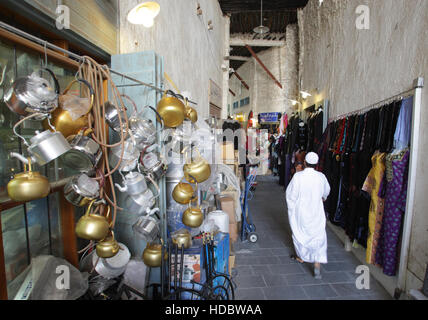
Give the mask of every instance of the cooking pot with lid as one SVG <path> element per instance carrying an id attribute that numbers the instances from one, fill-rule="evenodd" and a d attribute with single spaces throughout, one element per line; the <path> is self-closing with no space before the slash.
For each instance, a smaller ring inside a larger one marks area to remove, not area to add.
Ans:
<path id="1" fill-rule="evenodd" d="M 92 201 L 100 197 L 99 190 L 100 192 L 100 187 L 97 181 L 88 177 L 86 174 L 81 174 L 74 177 L 68 182 L 64 188 L 64 195 L 67 200 L 74 205 L 80 207 L 86 206 Z"/>

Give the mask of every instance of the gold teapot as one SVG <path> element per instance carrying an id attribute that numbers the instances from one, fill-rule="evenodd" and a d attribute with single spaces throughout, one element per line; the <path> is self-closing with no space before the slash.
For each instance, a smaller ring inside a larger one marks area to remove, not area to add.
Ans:
<path id="1" fill-rule="evenodd" d="M 92 108 L 95 96 L 94 91 L 90 84 L 86 80 L 82 79 L 75 79 L 70 83 L 59 98 L 59 102 L 60 106 L 52 112 L 51 116 L 52 118 L 50 121 L 57 131 L 61 132 L 64 136 L 66 138 L 72 135 L 76 135 L 82 128 L 89 126 L 88 114 Z M 61 105 L 63 102 L 65 96 L 69 91 L 74 83 L 79 82 L 88 87 L 90 92 L 90 105 L 88 113 L 75 120 L 73 120 L 68 110 L 63 109 Z M 46 130 L 53 130 L 49 124 L 48 119 L 44 119 L 43 126 Z"/>
<path id="2" fill-rule="evenodd" d="M 110 212 L 110 207 L 108 207 L 108 211 L 105 217 L 101 215 L 95 214 L 90 213 L 93 204 L 95 201 L 94 199 L 90 204 L 84 216 L 81 217 L 77 223 L 75 231 L 77 236 L 83 239 L 95 241 L 101 241 L 105 239 L 109 233 L 110 229 L 110 225 L 108 219 Z"/>
<path id="3" fill-rule="evenodd" d="M 164 93 L 162 98 L 159 102 L 157 106 L 157 111 L 163 120 L 166 127 L 174 128 L 180 126 L 183 122 L 185 118 L 186 114 L 186 108 L 182 101 L 178 97 L 174 92 L 169 90 Z M 166 96 L 170 93 L 171 97 Z"/>
<path id="4" fill-rule="evenodd" d="M 161 244 L 148 243 L 144 251 L 143 252 L 143 256 L 142 256 L 144 264 L 149 267 L 153 267 L 153 268 L 162 266 L 161 265 L 162 249 L 163 245 Z M 164 256 L 164 260 L 168 259 L 168 255 L 165 251 Z"/>
<path id="5" fill-rule="evenodd" d="M 186 230 L 186 232 L 181 232 L 173 236 L 172 239 L 173 244 L 177 245 L 179 248 L 184 247 L 184 249 L 187 249 L 191 247 L 192 245 L 192 238 L 190 232 Z"/>
<path id="6" fill-rule="evenodd" d="M 204 220 L 204 216 L 200 207 L 199 206 L 195 207 L 190 206 L 192 205 L 192 200 L 189 204 L 189 208 L 183 213 L 182 220 L 183 224 L 191 228 L 197 228 L 201 226 Z"/>
<path id="7" fill-rule="evenodd" d="M 195 148 L 198 154 L 198 158 L 194 161 L 184 165 L 183 168 L 184 175 L 187 181 L 194 183 L 196 182 L 201 183 L 209 179 L 211 175 L 211 167 L 207 161 L 202 157 L 198 149 Z M 186 157 L 187 159 L 187 154 Z"/>
<path id="8" fill-rule="evenodd" d="M 189 106 L 188 105 L 188 100 L 186 99 L 185 115 L 187 119 L 189 119 L 192 123 L 196 123 L 198 120 L 198 116 L 197 111 L 193 108 Z"/>
<path id="9" fill-rule="evenodd" d="M 34 200 L 44 198 L 48 196 L 50 192 L 50 184 L 47 178 L 38 172 L 32 172 L 31 159 L 29 156 L 28 161 L 28 172 L 26 164 L 24 164 L 24 172 L 15 175 L 13 179 L 7 184 L 7 191 L 10 198 L 15 201 L 21 202 L 25 202 Z"/>
<path id="10" fill-rule="evenodd" d="M 182 182 L 184 178 L 184 176 L 180 181 L 175 187 L 172 194 L 173 199 L 178 203 L 185 205 L 189 203 L 194 197 L 195 190 L 193 188 L 191 184 Z M 196 190 L 197 188 L 197 182 L 196 184 Z"/>
<path id="11" fill-rule="evenodd" d="M 119 251 L 120 247 L 118 243 L 115 239 L 114 234 L 112 231 L 110 235 L 103 240 L 99 242 L 96 246 L 96 251 L 97 255 L 101 258 L 105 258 L 105 259 L 114 257 Z"/>

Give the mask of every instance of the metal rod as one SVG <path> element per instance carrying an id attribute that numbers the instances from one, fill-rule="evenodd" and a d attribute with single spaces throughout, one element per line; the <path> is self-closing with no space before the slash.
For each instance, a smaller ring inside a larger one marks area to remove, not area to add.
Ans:
<path id="1" fill-rule="evenodd" d="M 178 274 L 177 276 L 178 270 L 178 246 L 176 243 L 175 248 L 174 266 L 174 284 L 175 300 L 179 299 L 178 298 L 177 291 L 177 280 Z"/>
<path id="2" fill-rule="evenodd" d="M 171 269 L 171 245 L 169 242 L 168 247 L 168 294 L 172 293 L 171 292 L 171 284 L 172 280 Z"/>
<path id="3" fill-rule="evenodd" d="M 415 80 L 414 86 L 415 88 L 414 94 L 412 118 L 412 127 L 410 156 L 409 163 L 409 173 L 406 206 L 403 225 L 403 229 L 400 260 L 399 264 L 398 281 L 398 288 L 405 291 L 406 283 L 406 279 L 409 253 L 411 229 L 412 229 L 412 222 L 414 211 L 416 182 L 417 176 L 417 169 L 419 149 L 419 137 L 421 122 L 422 89 L 424 86 L 424 78 L 419 78 Z"/>
<path id="4" fill-rule="evenodd" d="M 180 284 L 180 289 L 183 288 L 182 282 L 183 284 L 184 267 L 184 245 L 181 246 L 181 250 L 180 255 L 181 255 L 180 268 L 180 279 L 179 286 Z M 180 300 L 181 298 L 181 293 L 180 295 Z"/>
<path id="5" fill-rule="evenodd" d="M 164 262 L 164 258 L 165 250 L 164 245 L 162 245 L 161 248 L 161 280 L 160 278 L 161 286 L 161 300 L 163 300 L 164 294 Z"/>
<path id="6" fill-rule="evenodd" d="M 269 70 L 263 63 L 249 45 L 245 45 L 245 47 L 249 50 L 251 54 L 262 67 L 274 81 L 278 86 L 279 88 L 283 89 L 283 87 L 281 84 Z"/>
<path id="7" fill-rule="evenodd" d="M 72 52 L 57 46 L 47 41 L 32 35 L 14 27 L 1 21 L 0 22 L 0 27 L 11 32 L 45 47 L 54 50 L 59 51 L 80 62 L 84 60 L 84 57 L 76 54 Z M 107 67 L 110 71 L 112 73 L 137 83 L 140 85 L 148 87 L 159 92 L 164 92 L 164 89 L 155 86 L 136 79 L 114 70 L 105 66 L 106 69 Z M 188 102 L 192 104 L 197 105 L 197 103 L 189 100 Z"/>

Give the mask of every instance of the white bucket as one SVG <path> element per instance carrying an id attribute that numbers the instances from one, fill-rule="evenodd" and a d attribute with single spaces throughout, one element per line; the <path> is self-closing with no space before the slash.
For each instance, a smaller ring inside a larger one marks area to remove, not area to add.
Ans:
<path id="1" fill-rule="evenodd" d="M 227 213 L 223 211 L 217 210 L 219 211 L 213 211 L 208 214 L 208 219 L 210 220 L 214 220 L 215 224 L 219 227 L 219 231 L 223 233 L 229 233 L 229 217 Z"/>

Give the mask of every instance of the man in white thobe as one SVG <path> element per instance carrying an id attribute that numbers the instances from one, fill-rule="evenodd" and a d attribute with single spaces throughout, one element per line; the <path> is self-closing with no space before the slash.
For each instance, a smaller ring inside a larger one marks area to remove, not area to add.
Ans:
<path id="1" fill-rule="evenodd" d="M 324 174 L 315 170 L 319 158 L 316 153 L 311 152 L 306 155 L 305 162 L 305 169 L 295 174 L 286 191 L 286 198 L 288 210 L 289 222 L 291 227 L 294 246 L 297 255 L 291 257 L 301 263 L 314 263 L 314 274 L 317 279 L 321 279 L 320 264 L 327 264 L 327 249 L 326 218 L 323 203 L 327 198 L 330 192 L 330 186 Z"/>

